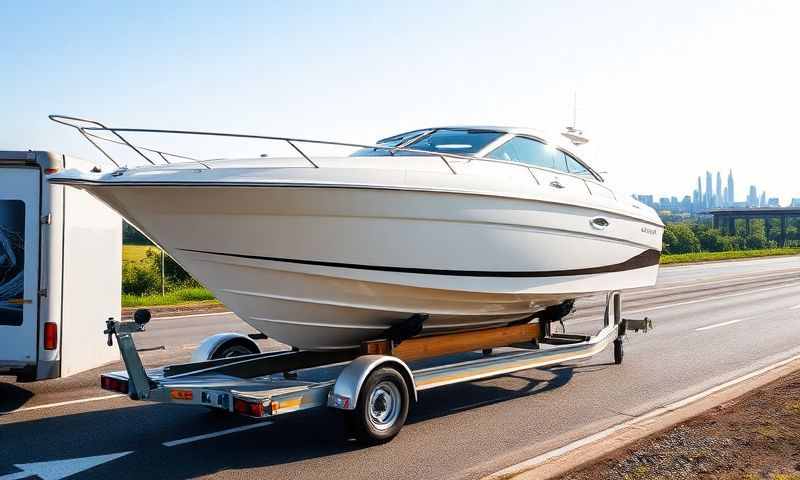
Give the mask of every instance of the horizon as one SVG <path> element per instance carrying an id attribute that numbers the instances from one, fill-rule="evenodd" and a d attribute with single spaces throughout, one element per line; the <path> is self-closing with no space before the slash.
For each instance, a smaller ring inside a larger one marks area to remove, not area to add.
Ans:
<path id="1" fill-rule="evenodd" d="M 2 149 L 50 149 L 96 160 L 100 156 L 72 131 L 49 122 L 45 115 L 53 113 L 90 117 L 118 126 L 232 131 L 368 143 L 392 134 L 434 124 L 487 124 L 528 126 L 557 132 L 573 121 L 573 96 L 577 93 L 577 125 L 592 141 L 574 150 L 613 184 L 628 193 L 692 192 L 696 165 L 705 165 L 701 172 L 737 170 L 736 199 L 745 198 L 751 183 L 785 205 L 800 194 L 798 161 L 780 145 L 782 126 L 792 125 L 800 100 L 794 86 L 800 81 L 800 69 L 791 60 L 800 36 L 792 21 L 800 15 L 800 4 L 781 1 L 758 6 L 742 1 L 713 5 L 684 1 L 678 5 L 611 3 L 540 4 L 516 1 L 499 10 L 488 3 L 389 5 L 350 3 L 263 4 L 245 1 L 234 8 L 207 2 L 125 4 L 109 11 L 99 2 L 5 3 L 0 8 L 6 27 L 0 36 L 6 48 L 0 53 L 2 64 L 12 66 L 0 79 L 0 93 L 7 112 L 0 120 Z"/>

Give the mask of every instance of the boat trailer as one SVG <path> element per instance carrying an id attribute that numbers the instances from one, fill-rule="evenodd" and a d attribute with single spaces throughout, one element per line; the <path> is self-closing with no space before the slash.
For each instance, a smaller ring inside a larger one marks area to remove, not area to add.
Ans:
<path id="1" fill-rule="evenodd" d="M 613 343 L 615 363 L 620 364 L 624 357 L 623 344 L 627 330 L 646 331 L 653 326 L 649 319 L 622 319 L 621 293 L 607 293 L 602 329 L 594 336 L 552 333 L 550 321 L 540 319 L 536 322 L 488 329 L 407 338 L 388 338 L 366 342 L 357 348 L 327 351 L 280 351 L 219 358 L 202 358 L 198 361 L 149 369 L 144 367 L 133 339 L 133 334 L 144 331 L 151 315 L 145 310 L 137 311 L 133 321 L 108 320 L 106 331 L 109 346 L 116 340 L 127 370 L 101 375 L 101 388 L 126 394 L 132 399 L 184 405 L 200 406 L 255 418 L 265 418 L 324 406 L 343 411 L 349 428 L 358 440 L 370 444 L 381 443 L 392 439 L 403 428 L 411 403 L 416 402 L 419 391 L 457 383 L 473 381 L 590 357 L 601 352 Z M 474 351 L 483 352 L 481 357 L 413 369 L 406 363 Z"/>

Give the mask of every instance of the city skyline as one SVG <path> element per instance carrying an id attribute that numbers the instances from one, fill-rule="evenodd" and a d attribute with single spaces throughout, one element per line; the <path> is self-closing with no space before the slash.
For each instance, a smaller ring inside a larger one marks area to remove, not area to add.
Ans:
<path id="1" fill-rule="evenodd" d="M 736 192 L 733 168 L 728 168 L 727 179 L 723 188 L 722 171 L 716 170 L 716 177 L 711 170 L 706 170 L 704 183 L 702 174 L 697 176 L 697 187 L 693 189 L 691 195 L 670 195 L 660 196 L 657 200 L 654 194 L 635 194 L 634 197 L 641 202 L 651 207 L 661 210 L 668 210 L 673 213 L 696 213 L 715 208 L 749 208 L 772 207 L 800 207 L 800 198 L 792 198 L 782 206 L 779 196 L 767 196 L 767 190 L 759 190 L 755 184 L 748 185 L 746 198 L 740 202 L 736 200 Z"/>

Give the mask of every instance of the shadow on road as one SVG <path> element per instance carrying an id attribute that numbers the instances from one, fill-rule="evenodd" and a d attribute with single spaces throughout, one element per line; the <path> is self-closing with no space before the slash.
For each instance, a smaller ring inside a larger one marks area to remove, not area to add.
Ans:
<path id="1" fill-rule="evenodd" d="M 6 383 L 0 382 L 0 415 L 19 408 L 26 404 L 35 394 L 31 391 L 21 387 L 16 384 Z"/>

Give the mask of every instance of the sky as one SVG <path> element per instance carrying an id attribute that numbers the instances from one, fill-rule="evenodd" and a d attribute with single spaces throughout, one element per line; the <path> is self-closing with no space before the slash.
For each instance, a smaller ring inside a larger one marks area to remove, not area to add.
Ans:
<path id="1" fill-rule="evenodd" d="M 737 201 L 744 200 L 751 183 L 787 204 L 792 197 L 800 197 L 800 159 L 792 142 L 800 108 L 800 65 L 798 61 L 800 2 L 732 1 L 605 1 L 269 2 L 220 1 L 164 2 L 0 2 L 0 149 L 50 149 L 89 158 L 100 158 L 73 130 L 51 123 L 46 115 L 56 113 L 92 118 L 113 126 L 236 132 L 369 143 L 391 134 L 429 126 L 456 125 L 514 125 L 556 131 L 573 122 L 573 96 L 577 94 L 577 124 L 592 141 L 576 151 L 621 191 L 656 195 L 690 195 L 698 176 L 712 171 L 734 169 Z M 238 148 L 196 143 L 176 145 L 205 157 L 228 155 Z"/>

